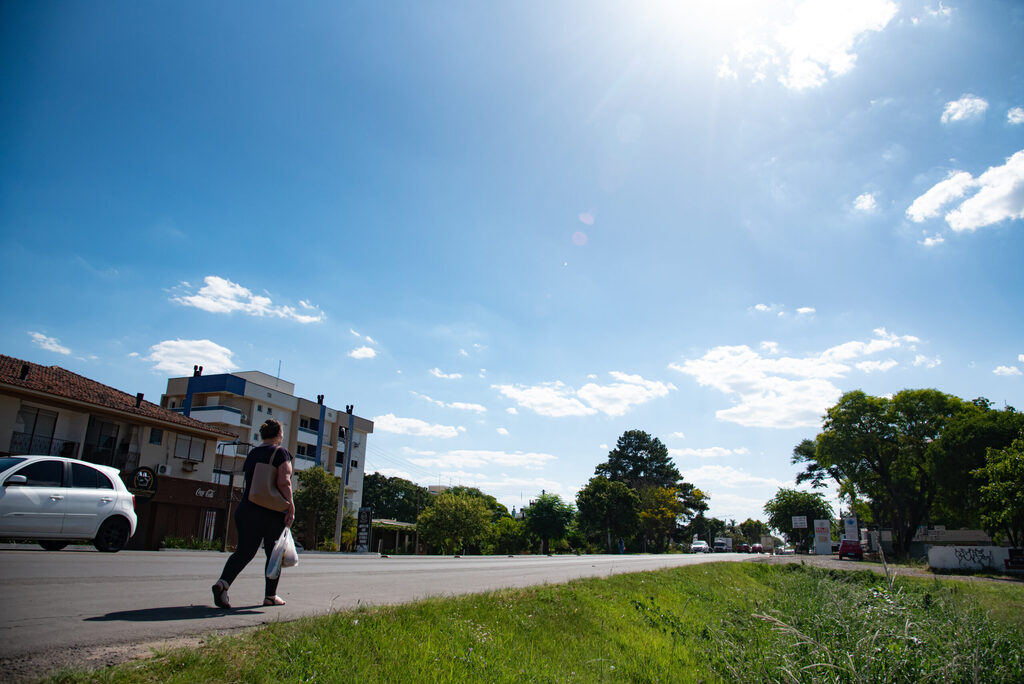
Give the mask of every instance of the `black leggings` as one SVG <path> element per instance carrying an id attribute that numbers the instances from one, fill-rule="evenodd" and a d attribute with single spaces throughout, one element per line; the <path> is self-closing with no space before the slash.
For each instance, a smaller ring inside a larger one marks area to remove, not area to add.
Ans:
<path id="1" fill-rule="evenodd" d="M 261 543 L 264 548 L 268 563 L 274 546 L 284 528 L 284 513 L 263 508 L 244 501 L 236 511 L 234 515 L 238 537 L 237 549 L 227 560 L 220 578 L 230 585 L 238 575 L 255 556 Z M 276 595 L 279 578 L 272 579 L 266 578 L 265 597 L 271 597 Z"/>

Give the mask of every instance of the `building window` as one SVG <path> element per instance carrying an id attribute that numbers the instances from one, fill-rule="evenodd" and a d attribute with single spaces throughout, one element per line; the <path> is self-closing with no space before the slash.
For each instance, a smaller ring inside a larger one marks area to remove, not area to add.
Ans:
<path id="1" fill-rule="evenodd" d="M 213 472 L 212 483 L 220 485 L 229 485 L 232 480 L 232 473 L 226 470 L 216 469 Z"/>
<path id="2" fill-rule="evenodd" d="M 19 445 L 18 453 L 33 454 L 49 454 L 53 439 L 58 413 L 31 407 L 23 407 L 17 412 L 14 435 L 12 433 L 12 446 L 17 441 Z M 12 447 L 11 452 L 16 451 Z"/>
<path id="3" fill-rule="evenodd" d="M 170 408 L 173 409 L 176 407 L 176 402 L 173 400 L 171 400 L 170 403 Z"/>
<path id="4" fill-rule="evenodd" d="M 178 435 L 175 444 L 175 458 L 199 462 L 204 460 L 206 441 L 201 438 Z"/>
<path id="5" fill-rule="evenodd" d="M 351 460 L 350 463 L 350 467 L 353 469 L 358 468 L 358 461 L 356 460 Z"/>
<path id="6" fill-rule="evenodd" d="M 311 445 L 302 444 L 298 444 L 295 455 L 300 458 L 312 460 L 315 459 L 316 453 L 316 447 Z"/>
<path id="7" fill-rule="evenodd" d="M 163 430 L 156 428 L 151 428 L 150 432 L 149 443 L 153 445 L 162 445 L 162 440 Z"/>
<path id="8" fill-rule="evenodd" d="M 268 406 L 266 411 L 268 415 L 272 415 L 272 408 L 269 406 Z"/>
<path id="9" fill-rule="evenodd" d="M 257 407 L 257 412 L 263 413 L 263 408 L 262 404 L 258 404 Z"/>

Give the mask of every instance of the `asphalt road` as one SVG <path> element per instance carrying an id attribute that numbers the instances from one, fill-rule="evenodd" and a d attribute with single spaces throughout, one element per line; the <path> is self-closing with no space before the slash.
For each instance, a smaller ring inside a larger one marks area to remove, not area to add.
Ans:
<path id="1" fill-rule="evenodd" d="M 27 548 L 0 548 L 0 668 L 17 679 L 34 678 L 63 665 L 100 665 L 121 661 L 162 642 L 198 642 L 204 635 L 368 605 L 396 604 L 429 597 L 482 592 L 502 588 L 564 582 L 576 578 L 644 571 L 707 562 L 736 561 L 752 558 L 746 554 L 650 555 L 432 557 L 416 556 L 381 558 L 375 554 L 363 555 L 303 553 L 298 566 L 284 570 L 278 593 L 289 603 L 283 607 L 263 607 L 262 562 L 254 560 L 238 578 L 229 592 L 233 610 L 213 608 L 210 587 L 219 575 L 227 554 L 181 551 L 98 553 L 82 547 L 50 552 Z"/>

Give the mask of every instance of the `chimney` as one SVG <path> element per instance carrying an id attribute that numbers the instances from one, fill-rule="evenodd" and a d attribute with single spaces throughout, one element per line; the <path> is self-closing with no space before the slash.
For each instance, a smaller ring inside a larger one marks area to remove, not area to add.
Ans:
<path id="1" fill-rule="evenodd" d="M 136 400 L 135 407 L 139 409 L 143 400 L 144 395 L 145 394 L 140 392 L 136 394 Z"/>
<path id="2" fill-rule="evenodd" d="M 27 364 L 22 364 L 20 372 L 20 379 L 25 380 L 29 373 L 31 367 Z"/>

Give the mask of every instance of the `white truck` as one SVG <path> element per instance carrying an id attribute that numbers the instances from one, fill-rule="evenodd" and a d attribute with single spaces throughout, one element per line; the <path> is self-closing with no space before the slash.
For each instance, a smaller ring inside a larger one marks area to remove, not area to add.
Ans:
<path id="1" fill-rule="evenodd" d="M 716 537 L 714 540 L 714 552 L 732 552 L 732 538 Z"/>

